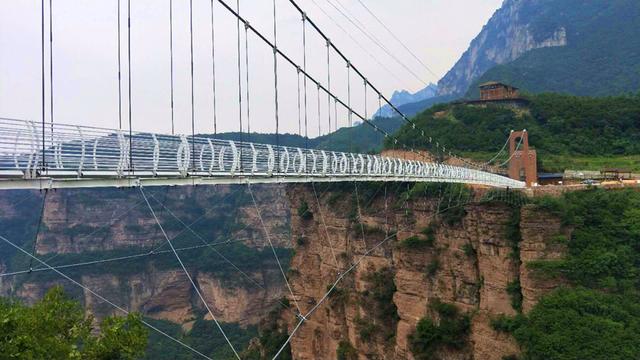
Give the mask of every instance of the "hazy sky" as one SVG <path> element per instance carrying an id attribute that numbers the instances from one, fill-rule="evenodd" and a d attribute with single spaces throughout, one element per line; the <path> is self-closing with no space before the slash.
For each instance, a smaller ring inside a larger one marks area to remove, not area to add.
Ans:
<path id="1" fill-rule="evenodd" d="M 434 75 L 402 48 L 357 0 L 297 0 L 302 8 L 387 97 L 396 89 L 419 90 L 427 82 L 436 82 L 454 63 L 503 0 L 361 0 L 427 65 Z M 117 28 L 117 0 L 53 0 L 53 101 L 55 122 L 118 128 Z M 169 0 L 131 0 L 132 31 L 131 42 L 132 121 L 134 130 L 171 132 L 169 29 Z M 38 1 L 0 0 L 0 116 L 41 121 L 41 46 L 40 5 Z M 239 130 L 237 35 L 235 17 L 214 0 L 218 132 Z M 195 119 L 197 132 L 212 132 L 213 116 L 210 0 L 193 0 Z M 273 53 L 255 36 L 250 34 L 248 41 L 249 53 L 249 118 L 252 131 L 271 132 L 275 131 Z M 191 123 L 189 0 L 173 0 L 174 30 L 174 112 L 177 132 L 190 133 Z M 298 98 L 296 69 L 278 59 L 279 100 L 281 132 L 297 133 L 299 129 Z M 277 0 L 278 47 L 302 65 L 302 20 L 287 0 Z M 326 94 L 320 93 L 320 117 L 318 117 L 318 90 L 309 83 L 307 90 L 308 134 L 314 136 L 326 132 L 335 128 L 334 108 L 328 111 Z M 273 41 L 273 5 L 271 0 L 240 0 L 240 13 Z M 326 85 L 327 80 L 326 45 L 311 28 L 307 27 L 307 70 Z M 122 107 L 123 127 L 128 128 L 126 0 L 122 0 Z M 347 103 L 347 66 L 332 52 L 331 88 Z M 365 92 L 361 80 L 351 73 L 351 104 L 364 115 Z M 242 95 L 245 130 L 247 123 L 245 49 L 244 27 L 241 31 Z M 49 122 L 49 54 L 48 45 L 45 56 L 47 97 L 45 108 Z M 369 90 L 366 111 L 370 115 L 377 109 L 377 97 Z M 346 110 L 338 108 L 338 127 L 347 126 Z M 401 61 L 402 66 L 373 43 L 378 42 Z M 49 8 L 46 1 L 46 39 L 48 43 Z M 237 0 L 224 0 L 234 8 Z M 301 95 L 304 113 L 304 92 L 302 88 Z"/>

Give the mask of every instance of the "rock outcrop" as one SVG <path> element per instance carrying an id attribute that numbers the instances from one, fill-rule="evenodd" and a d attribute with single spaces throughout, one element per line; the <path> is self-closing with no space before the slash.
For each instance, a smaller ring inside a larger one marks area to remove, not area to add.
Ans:
<path id="1" fill-rule="evenodd" d="M 244 327 L 258 324 L 286 296 L 291 311 L 283 311 L 279 321 L 292 331 L 299 320 L 295 313 L 307 314 L 307 319 L 290 340 L 293 359 L 334 359 L 341 343 L 350 343 L 361 359 L 413 359 L 410 338 L 420 320 L 426 317 L 439 321 L 432 308 L 437 303 L 451 303 L 462 313 L 470 316 L 470 326 L 462 348 L 437 350 L 441 359 L 499 359 L 519 352 L 512 337 L 492 329 L 491 321 L 499 315 L 516 315 L 515 302 L 521 301 L 523 311 L 528 312 L 540 297 L 558 285 L 558 281 L 540 278 L 526 266 L 532 261 L 560 258 L 566 250 L 558 238 L 571 234 L 556 217 L 526 205 L 520 210 L 498 203 L 468 205 L 453 215 L 440 215 L 436 209 L 448 207 L 436 197 L 417 196 L 409 201 L 401 197 L 397 186 L 372 191 L 365 184 L 351 190 L 350 185 L 312 188 L 308 185 L 290 185 L 254 190 L 262 221 L 247 193 L 231 187 L 218 187 L 210 189 L 186 188 L 152 192 L 152 203 L 171 238 L 178 235 L 184 227 L 175 225 L 161 204 L 165 204 L 178 217 L 190 221 L 200 219 L 213 227 L 200 226 L 199 231 L 207 231 L 207 239 L 218 236 L 235 239 L 254 251 L 269 252 L 262 220 L 276 248 L 294 247 L 295 253 L 288 267 L 287 277 L 292 291 L 288 290 L 275 261 L 265 263 L 259 270 L 219 272 L 219 264 L 190 270 L 196 285 L 218 320 Z M 55 192 L 49 194 L 36 249 L 40 256 L 80 256 L 87 251 L 98 256 L 103 252 L 135 248 L 147 249 L 164 241 L 143 207 L 137 208 L 138 193 L 121 190 L 103 190 L 108 192 Z M 188 330 L 205 309 L 181 269 L 154 262 L 131 267 L 125 262 L 103 271 L 73 273 L 73 277 L 89 288 L 128 310 L 140 312 L 151 318 L 171 321 Z M 58 278 L 25 275 L 0 279 L 0 291 L 32 302 L 42 297 L 48 288 L 61 282 Z M 71 290 L 98 319 L 116 312 L 112 306 L 98 300 L 88 292 L 67 284 L 66 289 Z M 2 208 L 6 217 L 21 215 L 5 203 Z M 6 271 L 10 262 L 2 260 L 0 270 Z M 82 233 L 72 230 L 84 226 Z M 238 263 L 239 269 L 251 265 Z"/>
<path id="2" fill-rule="evenodd" d="M 61 190 L 48 192 L 35 247 L 36 254 L 54 265 L 142 253 L 151 249 L 167 251 L 168 246 L 162 246 L 166 241 L 137 189 L 92 189 L 88 190 Z M 266 188 L 254 184 L 253 191 L 264 224 L 264 228 L 245 186 L 149 188 L 145 191 L 168 236 L 181 246 L 201 245 L 202 241 L 219 242 L 231 240 L 243 243 L 247 252 L 260 251 L 269 246 L 265 236 L 265 227 L 275 248 L 290 248 L 289 217 L 290 208 L 285 193 L 286 187 L 277 185 Z M 109 263 L 96 272 L 91 265 L 62 270 L 80 283 L 128 311 L 138 311 L 151 318 L 171 321 L 186 327 L 205 310 L 177 261 L 168 255 L 163 258 L 153 256 Z M 199 290 L 221 322 L 236 323 L 243 327 L 258 324 L 283 295 L 284 282 L 274 261 L 265 262 L 265 268 L 247 271 L 246 264 L 234 264 L 245 271 L 231 274 L 220 273 L 219 264 L 209 268 L 190 263 L 187 257 L 187 265 Z M 30 303 L 40 299 L 50 287 L 60 284 L 86 306 L 87 311 L 99 319 L 118 312 L 114 307 L 51 273 L 36 273 L 0 278 L 0 295 L 14 295 Z M 21 199 L 33 200 L 31 206 L 41 204 L 42 195 L 22 193 L 0 198 L 1 220 L 13 228 L 38 220 L 33 210 L 22 209 Z M 35 225 L 22 239 L 12 239 L 29 249 L 35 232 Z M 189 231 L 172 216 L 169 211 L 202 235 L 185 238 Z M 4 273 L 12 260 L 9 256 L 0 256 L 0 271 Z M 13 254 L 19 260 L 23 255 Z M 156 259 L 162 266 L 157 268 Z M 269 248 L 267 255 L 272 256 Z"/>
<path id="3" fill-rule="evenodd" d="M 449 95 L 464 95 L 471 84 L 488 70 L 497 65 L 508 63 L 517 59 L 528 51 L 540 48 L 566 46 L 568 42 L 566 28 L 559 25 L 552 29 L 547 29 L 543 32 L 531 25 L 531 9 L 541 0 L 505 0 L 500 9 L 496 11 L 489 21 L 454 66 L 438 83 L 438 96 Z"/>
<path id="4" fill-rule="evenodd" d="M 305 219 L 293 214 L 292 219 L 292 236 L 299 239 L 291 266 L 296 270 L 290 281 L 295 299 L 303 314 L 313 311 L 291 340 L 293 359 L 333 359 L 340 341 L 347 341 L 353 345 L 361 359 L 413 359 L 408 338 L 422 317 L 432 316 L 428 308 L 435 301 L 450 303 L 472 317 L 470 332 L 464 349 L 442 351 L 441 359 L 496 359 L 518 353 L 518 347 L 510 336 L 495 331 L 489 323 L 500 315 L 516 315 L 509 289 L 522 278 L 526 310 L 549 288 L 535 280 L 520 260 L 524 262 L 561 254 L 562 249 L 534 252 L 530 250 L 561 230 L 559 220 L 550 220 L 552 216 L 539 217 L 533 209 L 522 210 L 522 251 L 515 245 L 520 239 L 510 239 L 514 222 L 514 209 L 500 204 L 468 205 L 458 222 L 448 225 L 436 216 L 437 199 L 410 201 L 399 207 L 397 196 L 377 197 L 369 206 L 361 207 L 359 221 L 357 205 L 350 194 L 328 194 L 321 198 L 319 207 L 312 194 L 301 186 L 289 192 L 292 205 L 307 203 L 314 217 Z M 386 323 L 374 315 L 374 305 L 366 300 L 372 290 L 371 275 L 384 270 L 393 273 L 391 286 L 395 286 L 392 301 L 396 308 L 397 319 Z M 403 240 L 412 237 L 426 239 L 431 232 L 433 244 L 412 248 L 401 245 Z M 342 278 L 324 301 L 324 295 L 338 277 Z M 369 328 L 376 329 L 374 334 L 366 334 Z M 290 319 L 289 330 L 297 324 Z"/>

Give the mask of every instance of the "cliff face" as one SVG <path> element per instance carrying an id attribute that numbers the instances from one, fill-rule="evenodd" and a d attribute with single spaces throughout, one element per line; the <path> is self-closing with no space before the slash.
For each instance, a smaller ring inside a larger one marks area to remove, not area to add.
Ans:
<path id="1" fill-rule="evenodd" d="M 331 187 L 295 185 L 252 188 L 268 232 L 277 248 L 295 247 L 287 275 L 294 295 L 290 295 L 268 246 L 255 208 L 245 192 L 234 187 L 151 189 L 152 203 L 168 233 L 182 247 L 201 243 L 196 237 L 180 238 L 184 227 L 174 222 L 160 203 L 166 204 L 177 216 L 197 229 L 207 241 L 236 238 L 245 247 L 239 256 L 225 252 L 245 274 L 246 279 L 235 269 L 224 270 L 225 261 L 200 263 L 217 254 L 198 257 L 198 252 L 184 254 L 184 259 L 198 287 L 219 320 L 245 327 L 259 323 L 286 295 L 293 311 L 298 305 L 303 315 L 316 308 L 291 340 L 293 359 L 335 359 L 338 347 L 351 344 L 360 359 L 413 359 L 409 338 L 422 318 L 439 319 L 432 305 L 447 302 L 471 317 L 469 330 L 460 348 L 438 350 L 439 359 L 499 359 L 519 352 L 513 339 L 492 329 L 490 322 L 500 314 L 515 315 L 514 297 L 522 296 L 522 310 L 528 312 L 541 296 L 559 284 L 539 278 L 525 266 L 530 261 L 562 257 L 566 249 L 551 239 L 566 232 L 558 219 L 525 206 L 520 212 L 500 203 L 468 205 L 454 221 L 436 214 L 438 198 L 421 197 L 406 202 L 391 188 L 373 193 L 363 184 L 356 192 L 348 186 Z M 119 251 L 139 251 L 165 242 L 147 212 L 135 190 L 102 190 L 95 192 L 50 192 L 36 249 L 39 255 L 56 265 L 75 262 L 88 252 L 92 259 L 111 257 Z M 155 319 L 168 320 L 189 330 L 204 311 L 200 301 L 171 253 L 169 257 L 113 263 L 91 272 L 89 268 L 62 270 L 116 304 Z M 31 302 L 42 297 L 48 288 L 61 282 L 58 276 L 37 274 L 0 278 L 0 294 L 17 296 Z M 64 287 L 85 304 L 88 311 L 100 318 L 115 312 L 113 308 L 68 283 Z M 2 222 L 27 214 L 11 206 L 17 198 L 4 203 Z M 0 271 L 22 269 L 15 260 L 3 254 Z M 287 311 L 281 320 L 292 330 L 296 321 Z M 338 277 L 342 277 L 326 300 L 324 296 Z M 422 245 L 408 245 L 410 238 L 420 239 Z M 29 232 L 21 246 L 29 248 Z M 37 195 L 33 195 L 33 206 L 38 206 Z M 281 258 L 285 267 L 289 259 Z"/>
<path id="2" fill-rule="evenodd" d="M 360 223 L 354 221 L 354 203 L 348 195 L 336 201 L 336 196 L 328 195 L 321 198 L 319 208 L 312 194 L 302 188 L 289 192 L 292 205 L 307 203 L 312 210 L 313 220 L 292 215 L 292 236 L 299 239 L 291 266 L 296 270 L 290 280 L 298 305 L 305 314 L 318 303 L 338 276 L 355 264 L 353 270 L 346 275 L 326 301 L 311 315 L 291 341 L 294 359 L 334 359 L 340 342 L 349 341 L 361 359 L 413 359 L 409 339 L 420 319 L 427 317 L 437 318 L 429 308 L 435 302 L 450 303 L 471 316 L 471 326 L 465 347 L 456 350 L 442 349 L 439 357 L 443 359 L 497 359 L 519 353 L 515 340 L 492 329 L 489 321 L 501 314 L 512 315 L 516 313 L 508 289 L 520 279 L 523 290 L 525 312 L 543 294 L 554 285 L 537 279 L 520 263 L 561 255 L 563 249 L 547 247 L 548 239 L 561 231 L 560 221 L 523 209 L 521 219 L 506 204 L 466 205 L 466 215 L 457 223 L 448 226 L 436 217 L 437 199 L 410 201 L 398 209 L 396 196 L 378 197 L 369 206 L 361 208 Z M 391 275 L 386 287 L 395 287 L 391 299 L 397 313 L 397 318 L 378 316 L 375 302 L 371 302 L 371 294 L 375 294 L 380 275 L 386 273 Z M 412 237 L 422 237 L 433 232 L 433 245 L 416 248 L 399 246 L 402 240 Z M 520 220 L 521 248 L 514 247 L 509 234 L 515 215 Z"/>
<path id="3" fill-rule="evenodd" d="M 177 247 L 202 246 L 181 254 L 198 287 L 219 320 L 244 326 L 257 324 L 282 296 L 283 281 L 270 250 L 262 251 L 268 244 L 254 205 L 247 193 L 246 186 L 150 188 L 145 191 L 166 232 Z M 36 254 L 53 265 L 58 265 L 144 253 L 151 250 L 167 250 L 166 242 L 138 189 L 95 189 L 91 190 L 59 190 L 48 193 L 35 248 Z M 204 312 L 204 308 L 171 252 L 163 254 L 107 263 L 63 270 L 66 274 L 120 306 L 131 311 L 138 311 L 151 318 L 171 321 L 189 328 L 193 320 Z M 0 295 L 14 295 L 30 303 L 40 299 L 49 288 L 60 283 L 86 306 L 87 311 L 99 318 L 115 313 L 114 308 L 52 273 L 39 272 L 0 278 Z M 12 240 L 30 250 L 43 194 L 24 192 L 20 194 L 9 194 L 0 199 L 0 227 L 12 232 Z M 284 187 L 275 185 L 267 187 L 253 186 L 253 191 L 265 225 L 276 248 L 289 248 L 289 207 Z M 28 267 L 26 258 L 0 246 L 0 272 L 15 271 Z M 230 262 L 224 261 L 214 252 L 202 257 L 204 251 L 212 251 L 202 243 L 217 243 L 233 240 L 231 244 L 215 246 Z M 169 210 L 198 233 L 199 237 L 192 234 L 170 214 Z M 245 256 L 255 260 L 257 266 L 239 262 Z M 244 271 L 244 276 L 229 267 L 231 261 Z M 34 209 L 24 209 L 23 198 Z M 214 257 L 217 261 L 201 262 Z"/>
<path id="4" fill-rule="evenodd" d="M 70 190 L 50 192 L 47 196 L 42 221 L 43 231 L 39 233 L 36 249 L 38 254 L 59 253 L 63 254 L 113 250 L 134 247 L 145 247 L 154 246 L 164 240 L 160 231 L 138 190 L 134 189 L 115 190 L 110 188 L 89 190 Z M 178 218 L 211 225 L 212 235 L 223 235 L 234 240 L 242 238 L 247 246 L 261 248 L 265 246 L 263 229 L 258 219 L 255 207 L 247 198 L 246 187 L 218 186 L 210 187 L 152 188 L 146 190 L 153 206 L 171 239 L 184 232 L 184 228 L 168 212 L 164 207 L 172 211 Z M 276 246 L 288 247 L 288 205 L 284 200 L 284 187 L 267 187 L 254 186 L 256 199 L 266 225 Z M 239 223 L 238 227 L 230 226 L 230 223 Z"/>
<path id="5" fill-rule="evenodd" d="M 568 44 L 566 27 L 553 22 L 545 23 L 543 28 L 531 22 L 535 15 L 537 7 L 543 7 L 544 0 L 505 0 L 501 7 L 491 18 L 455 65 L 438 83 L 438 95 L 461 95 L 467 92 L 470 85 L 487 71 L 497 65 L 504 64 L 515 60 L 530 50 L 551 47 L 562 47 Z"/>

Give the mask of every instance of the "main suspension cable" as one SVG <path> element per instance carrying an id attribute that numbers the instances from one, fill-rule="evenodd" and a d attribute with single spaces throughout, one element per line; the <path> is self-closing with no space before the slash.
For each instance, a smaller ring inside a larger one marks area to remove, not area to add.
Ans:
<path id="1" fill-rule="evenodd" d="M 295 67 L 298 66 L 293 60 L 278 48 L 274 42 L 272 42 L 251 25 L 247 27 L 264 42 L 274 50 L 274 58 L 277 58 L 276 54 L 282 56 L 284 60 Z M 355 115 L 367 124 L 397 144 L 399 140 L 394 136 L 362 116 L 351 108 L 351 113 Z M 367 80 L 368 84 L 374 92 L 380 95 L 392 109 L 402 115 L 403 119 L 412 124 L 414 130 L 416 126 L 414 122 L 402 114 L 371 82 Z M 301 70 L 307 79 L 317 84 L 320 84 L 322 90 L 332 95 L 333 98 L 343 106 L 348 107 L 344 102 L 332 94 L 306 71 Z M 223 0 L 217 0 L 223 7 L 242 22 L 247 23 L 240 15 Z M 326 41 L 329 38 L 304 14 L 305 24 L 307 20 Z M 331 47 L 344 59 L 348 62 L 348 58 L 331 42 Z M 294 0 L 289 0 L 302 15 L 305 12 L 298 6 Z M 351 65 L 351 66 L 362 79 L 366 79 L 359 70 Z M 418 156 L 426 157 L 426 155 L 412 149 L 410 150 Z M 465 160 L 457 157 L 456 158 L 468 164 L 472 164 Z M 276 131 L 276 139 L 279 140 L 279 133 Z M 423 130 L 420 135 L 426 138 Z M 274 31 L 277 23 L 274 20 Z M 402 148 L 407 149 L 406 143 Z M 277 68 L 276 64 L 273 68 Z M 477 167 L 475 164 L 471 166 Z"/>
<path id="2" fill-rule="evenodd" d="M 371 53 L 367 47 L 363 45 L 354 37 L 352 33 L 343 27 L 340 21 L 337 20 L 328 13 L 324 8 L 320 6 L 316 0 L 311 0 L 314 4 L 332 23 L 345 34 L 346 34 L 357 47 L 371 59 L 375 62 L 400 84 L 407 84 L 404 80 L 391 70 L 384 64 L 378 59 L 378 57 Z"/>
<path id="3" fill-rule="evenodd" d="M 402 67 L 417 80 L 421 82 L 424 86 L 428 86 L 428 82 L 423 79 L 413 70 L 409 67 L 394 54 L 374 35 L 370 34 L 370 33 L 362 23 L 358 24 L 359 22 L 356 18 L 355 22 L 351 17 L 355 18 L 347 10 L 343 11 L 338 7 L 330 0 L 326 0 L 328 4 L 332 6 L 339 13 L 346 19 L 363 34 L 375 45 Z"/>
<path id="4" fill-rule="evenodd" d="M 390 106 L 392 110 L 400 116 L 403 120 L 411 125 L 414 130 L 417 128 L 416 123 L 404 114 L 368 80 L 366 78 L 362 72 L 355 66 L 351 65 L 356 74 L 364 80 L 366 80 L 373 91 L 381 96 L 384 101 Z M 308 22 L 325 41 L 329 39 L 326 35 L 315 23 L 312 19 L 305 15 L 305 17 Z M 331 46 L 336 52 L 345 62 L 349 63 L 350 61 L 344 54 L 335 44 L 331 43 Z M 288 0 L 300 14 L 305 14 L 305 13 L 295 0 Z M 451 156 L 461 161 L 470 166 L 479 168 L 480 166 L 458 157 L 452 154 Z M 426 140 L 426 136 L 422 130 L 419 134 Z M 417 155 L 424 156 L 423 154 L 411 150 Z M 406 146 L 402 147 L 406 149 Z"/>
<path id="5" fill-rule="evenodd" d="M 382 25 L 385 29 L 394 39 L 400 43 L 403 48 L 419 63 L 436 78 L 438 77 L 430 68 L 430 67 L 425 64 L 407 45 L 393 32 L 391 30 L 384 22 L 370 10 L 362 0 L 356 0 L 378 23 Z"/>

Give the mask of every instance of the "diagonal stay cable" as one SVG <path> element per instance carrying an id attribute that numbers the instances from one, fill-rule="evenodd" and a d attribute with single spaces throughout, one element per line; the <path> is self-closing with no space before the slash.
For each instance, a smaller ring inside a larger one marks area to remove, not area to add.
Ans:
<path id="1" fill-rule="evenodd" d="M 269 244 L 277 263 L 286 285 L 297 309 L 299 314 L 302 315 L 302 312 L 299 306 L 282 266 L 272 242 L 268 231 L 265 225 L 260 211 L 251 188 L 251 182 L 247 182 L 248 190 L 254 205 L 257 214 L 264 231 L 267 240 Z"/>
<path id="2" fill-rule="evenodd" d="M 144 200 L 140 200 L 120 214 L 110 220 L 105 224 L 101 225 L 90 233 L 81 237 L 81 238 L 76 240 L 76 242 L 87 239 L 91 236 L 102 230 L 114 225 L 116 221 L 117 221 L 123 217 L 128 214 L 139 206 L 144 203 Z M 56 254 L 45 260 L 48 262 L 50 262 L 62 253 L 56 253 Z"/>
<path id="3" fill-rule="evenodd" d="M 330 237 L 328 232 L 328 228 L 326 224 L 324 216 L 322 212 L 321 206 L 317 192 L 315 187 L 315 183 L 311 182 L 315 198 L 318 206 L 318 210 L 320 214 L 320 215 L 326 235 L 326 240 L 328 244 L 331 251 L 331 253 L 335 263 L 336 269 L 340 269 L 339 263 L 338 263 L 336 255 L 331 243 Z"/>
<path id="4" fill-rule="evenodd" d="M 145 194 L 144 190 L 142 186 L 140 186 L 139 189 L 153 217 L 169 245 L 170 245 L 171 249 L 191 284 L 193 288 L 211 316 L 219 330 L 232 350 L 236 357 L 240 360 L 239 356 L 233 345 L 222 328 L 216 317 L 211 310 L 208 305 L 193 279 L 187 270 L 179 255 L 173 245 L 171 241 L 165 231 L 156 215 L 154 210 Z"/>
<path id="5" fill-rule="evenodd" d="M 216 249 L 209 244 L 203 237 L 183 221 L 179 218 L 169 209 L 164 205 L 160 203 L 161 206 L 174 218 L 183 225 L 185 231 L 189 231 L 199 239 L 200 239 L 204 246 L 208 247 L 212 250 L 226 262 L 232 266 L 236 270 L 248 280 L 260 288 L 266 291 L 266 288 L 261 284 L 254 279 L 250 277 L 247 273 L 243 271 L 236 265 L 230 260 Z M 288 308 L 285 303 L 279 302 L 284 308 Z M 155 198 L 153 199 L 159 203 L 159 201 Z M 231 241 L 227 241 L 228 244 Z M 245 229 L 249 226 L 247 225 Z M 241 240 L 240 242 L 246 240 Z"/>
<path id="6" fill-rule="evenodd" d="M 80 267 L 104 263 L 128 260 L 147 257 L 160 255 L 173 252 L 170 250 L 154 251 L 149 251 L 103 259 L 94 260 L 68 264 L 58 265 L 52 267 L 56 269 L 63 269 Z M 185 247 L 175 248 L 179 252 L 198 249 L 210 246 L 220 246 L 246 241 L 244 240 L 233 240 L 235 241 L 225 240 L 227 241 L 215 242 Z M 45 267 L 31 270 L 25 270 L 3 273 L 0 274 L 0 278 L 5 277 L 37 272 L 50 271 L 51 269 Z"/>
<path id="7" fill-rule="evenodd" d="M 400 231 L 398 228 L 395 232 L 387 236 L 377 244 L 365 252 L 345 271 L 340 274 L 339 275 L 332 285 L 324 295 L 305 315 L 300 317 L 300 319 L 283 345 L 273 358 L 275 360 L 284 350 L 295 334 L 305 321 L 320 307 L 343 278 L 352 271 L 371 253 L 389 240 L 397 236 Z M 431 219 L 435 218 L 439 213 L 458 207 L 466 205 L 464 204 L 458 204 L 458 205 L 444 209 L 441 211 L 437 212 L 430 216 Z"/>
<path id="8" fill-rule="evenodd" d="M 357 183 L 358 182 L 354 181 L 355 193 L 357 209 L 357 215 L 358 219 L 357 219 L 360 226 L 364 248 L 365 250 L 366 248 L 366 242 L 364 230 L 364 225 L 362 219 L 362 214 L 360 205 L 359 194 Z"/>
<path id="9" fill-rule="evenodd" d="M 9 240 L 0 234 L 0 239 L 21 252 L 40 263 L 42 265 L 55 272 L 59 275 L 93 295 L 104 302 L 112 306 L 125 314 L 129 314 L 129 311 L 119 306 L 82 284 L 63 273 L 50 265 L 46 262 L 32 255 Z M 140 320 L 143 324 L 155 331 L 186 348 L 204 358 L 211 360 L 212 359 L 179 340 L 166 333 L 154 326 L 144 320 Z"/>
<path id="10" fill-rule="evenodd" d="M 363 254 L 361 258 L 349 268 L 345 271 L 339 274 L 338 278 L 324 295 L 305 315 L 301 316 L 296 326 L 280 349 L 273 358 L 274 360 L 278 358 L 278 357 L 286 347 L 302 324 L 311 316 L 328 297 L 342 279 L 356 267 L 363 259 L 366 256 L 390 239 L 396 236 L 399 231 L 397 231 L 389 235 L 378 244 Z"/>
<path id="11" fill-rule="evenodd" d="M 187 226 L 184 226 L 182 230 L 177 233 L 172 239 L 173 240 L 177 238 L 184 233 L 188 231 L 188 228 L 193 226 L 199 222 L 203 219 L 210 213 L 219 208 L 213 207 L 209 207 L 204 213 L 199 216 Z M 217 202 L 221 204 L 226 202 L 224 201 L 233 195 L 234 195 L 240 191 L 239 188 L 225 195 L 222 199 Z M 169 211 L 167 207 L 163 204 L 150 192 L 146 193 L 157 202 L 161 204 L 163 208 Z M 157 251 L 164 247 L 167 244 L 166 241 L 158 245 L 152 250 Z M 239 231 L 245 230 L 248 225 L 242 229 Z M 175 217 L 175 215 L 172 216 Z"/>
<path id="12" fill-rule="evenodd" d="M 113 219 L 107 224 L 102 226 L 91 233 L 89 235 L 83 236 L 83 239 L 88 237 L 107 226 L 113 225 L 114 221 L 130 212 L 145 201 L 142 199 L 127 210 Z M 17 271 L 0 274 L 0 277 L 40 271 L 49 270 L 45 268 L 37 267 L 39 268 Z M 156 246 L 146 253 L 152 255 L 157 253 L 159 254 L 166 251 L 159 251 L 166 243 L 165 241 L 161 244 Z M 206 211 L 189 225 L 192 226 L 204 218 L 209 213 L 214 210 L 214 208 L 210 208 Z M 139 254 L 123 256 L 106 260 L 113 261 L 142 256 Z M 240 190 L 236 190 L 225 195 L 220 202 L 222 202 L 232 195 L 238 192 Z M 170 239 L 174 240 L 188 230 L 185 228 Z M 96 260 L 83 263 L 78 263 L 82 265 L 89 265 L 102 262 L 98 260 Z M 160 203 L 160 202 L 151 191 L 146 194 L 155 200 Z M 45 261 L 49 262 L 63 253 L 57 253 Z M 72 267 L 73 264 L 68 264 L 55 267 L 58 268 Z M 232 241 L 228 240 L 219 244 L 232 243 Z M 185 249 L 189 249 L 192 247 L 184 247 L 176 250 Z M 218 245 L 218 243 L 213 243 L 210 245 Z"/>

